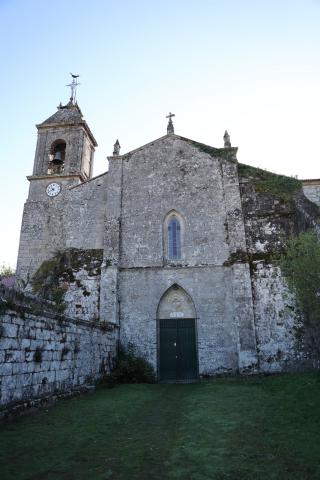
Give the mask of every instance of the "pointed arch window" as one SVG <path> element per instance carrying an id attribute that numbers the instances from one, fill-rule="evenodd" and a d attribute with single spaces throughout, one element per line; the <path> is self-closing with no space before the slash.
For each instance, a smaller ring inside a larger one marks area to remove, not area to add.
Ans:
<path id="1" fill-rule="evenodd" d="M 181 259 L 181 226 L 178 218 L 174 214 L 170 219 L 168 225 L 168 258 L 171 260 L 176 260 Z"/>

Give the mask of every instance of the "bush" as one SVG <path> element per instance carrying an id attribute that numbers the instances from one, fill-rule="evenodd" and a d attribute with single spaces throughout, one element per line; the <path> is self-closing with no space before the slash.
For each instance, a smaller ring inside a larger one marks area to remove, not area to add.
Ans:
<path id="1" fill-rule="evenodd" d="M 155 375 L 153 367 L 148 361 L 141 357 L 136 355 L 134 347 L 132 344 L 125 348 L 120 345 L 118 349 L 118 352 L 113 369 L 109 378 L 110 383 L 155 383 Z"/>
<path id="2" fill-rule="evenodd" d="M 9 265 L 3 263 L 0 267 L 0 276 L 2 277 L 11 276 L 15 274 L 15 270 Z"/>
<path id="3" fill-rule="evenodd" d="M 320 243 L 315 232 L 303 232 L 298 236 L 287 239 L 285 246 L 285 250 L 278 259 L 281 270 L 288 283 L 288 286 L 295 296 L 297 307 L 303 323 L 302 328 L 297 330 L 297 336 L 303 337 L 303 343 L 309 354 L 312 353 L 316 360 L 317 367 L 320 367 Z"/>

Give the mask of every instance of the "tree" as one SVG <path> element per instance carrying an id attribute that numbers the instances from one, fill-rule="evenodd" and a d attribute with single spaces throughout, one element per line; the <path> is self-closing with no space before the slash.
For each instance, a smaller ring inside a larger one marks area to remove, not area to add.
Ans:
<path id="1" fill-rule="evenodd" d="M 15 271 L 11 266 L 4 263 L 0 266 L 0 277 L 10 276 L 15 274 Z"/>

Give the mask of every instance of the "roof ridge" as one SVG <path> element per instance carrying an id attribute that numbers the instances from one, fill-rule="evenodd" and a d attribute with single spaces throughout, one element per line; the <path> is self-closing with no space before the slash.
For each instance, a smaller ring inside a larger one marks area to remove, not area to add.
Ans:
<path id="1" fill-rule="evenodd" d="M 165 135 L 147 143 L 135 149 L 129 151 L 124 154 L 120 155 L 119 154 L 119 158 L 128 156 L 133 154 L 155 143 L 157 143 L 169 137 L 174 137 L 191 144 L 197 148 L 201 148 L 206 153 L 211 154 L 215 154 L 219 155 L 223 154 L 227 155 L 231 161 L 234 156 L 234 160 L 238 149 L 237 147 L 220 147 L 222 148 L 213 147 L 207 144 L 190 139 L 186 137 L 181 136 L 174 133 L 170 133 Z M 114 156 L 110 156 L 106 158 L 111 158 Z"/>

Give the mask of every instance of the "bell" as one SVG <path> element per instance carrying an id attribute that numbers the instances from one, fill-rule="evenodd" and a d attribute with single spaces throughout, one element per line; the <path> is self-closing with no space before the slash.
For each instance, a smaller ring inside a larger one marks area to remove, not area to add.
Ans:
<path id="1" fill-rule="evenodd" d="M 56 164 L 61 164 L 62 162 L 62 155 L 61 151 L 56 151 L 54 156 L 53 163 Z"/>

